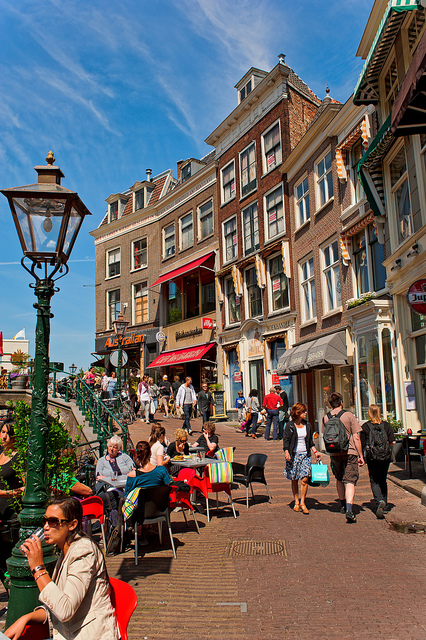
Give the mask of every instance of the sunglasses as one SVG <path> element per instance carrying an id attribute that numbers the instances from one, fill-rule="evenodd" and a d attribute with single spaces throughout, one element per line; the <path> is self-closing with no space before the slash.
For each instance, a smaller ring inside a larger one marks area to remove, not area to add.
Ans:
<path id="1" fill-rule="evenodd" d="M 70 521 L 67 519 L 61 519 L 54 517 L 49 517 L 43 516 L 42 520 L 43 526 L 47 524 L 49 528 L 53 528 L 57 529 L 64 523 Z"/>

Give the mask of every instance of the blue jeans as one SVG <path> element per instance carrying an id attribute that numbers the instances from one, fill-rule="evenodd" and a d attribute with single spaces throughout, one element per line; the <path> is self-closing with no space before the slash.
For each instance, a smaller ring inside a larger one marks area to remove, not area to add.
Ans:
<path id="1" fill-rule="evenodd" d="M 207 411 L 201 411 L 202 415 L 202 423 L 204 424 L 210 420 L 210 410 L 205 410 Z"/>
<path id="2" fill-rule="evenodd" d="M 278 438 L 281 439 L 283 438 L 283 433 L 286 422 L 286 412 L 282 411 L 279 411 L 279 419 L 278 434 Z"/>
<path id="3" fill-rule="evenodd" d="M 264 437 L 267 441 L 269 439 L 270 433 L 271 422 L 273 422 L 273 440 L 277 439 L 279 412 L 278 410 L 271 410 L 267 409 L 267 417 Z"/>
<path id="4" fill-rule="evenodd" d="M 183 425 L 183 429 L 186 429 L 187 431 L 191 431 L 190 418 L 192 417 L 193 405 L 191 404 L 185 404 L 184 403 L 183 408 L 185 419 Z"/>
<path id="5" fill-rule="evenodd" d="M 247 421 L 245 425 L 245 432 L 249 434 L 249 429 L 251 425 L 251 430 L 251 434 L 256 434 L 256 432 L 258 424 L 258 413 L 256 412 L 251 412 L 251 416 Z"/>

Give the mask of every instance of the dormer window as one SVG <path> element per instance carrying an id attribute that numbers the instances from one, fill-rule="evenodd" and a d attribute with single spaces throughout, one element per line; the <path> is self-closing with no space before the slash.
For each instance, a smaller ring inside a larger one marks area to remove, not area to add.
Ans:
<path id="1" fill-rule="evenodd" d="M 239 94 L 240 98 L 240 103 L 252 90 L 252 80 L 250 79 L 240 90 Z"/>
<path id="2" fill-rule="evenodd" d="M 134 211 L 137 211 L 144 208 L 144 189 L 140 189 L 134 193 Z"/>
<path id="3" fill-rule="evenodd" d="M 188 164 L 181 168 L 181 181 L 183 182 L 189 178 L 191 177 L 191 163 L 188 163 Z"/>
<path id="4" fill-rule="evenodd" d="M 119 207 L 118 206 L 118 201 L 111 203 L 109 207 L 109 214 L 110 222 L 111 222 L 118 219 L 119 215 L 118 214 Z"/>

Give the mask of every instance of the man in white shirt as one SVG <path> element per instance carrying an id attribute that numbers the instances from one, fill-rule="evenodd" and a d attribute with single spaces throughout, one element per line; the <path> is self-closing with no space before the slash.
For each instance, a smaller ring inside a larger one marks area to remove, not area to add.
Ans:
<path id="1" fill-rule="evenodd" d="M 176 405 L 182 408 L 184 413 L 185 419 L 183 426 L 183 428 L 187 430 L 189 434 L 192 434 L 190 419 L 192 415 L 193 410 L 196 406 L 197 401 L 195 391 L 192 385 L 192 381 L 191 377 L 186 377 L 185 382 L 178 390 L 176 398 Z"/>

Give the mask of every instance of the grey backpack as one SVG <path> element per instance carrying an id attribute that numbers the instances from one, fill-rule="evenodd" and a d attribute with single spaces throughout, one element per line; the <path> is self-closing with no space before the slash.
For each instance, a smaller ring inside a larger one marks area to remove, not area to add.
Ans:
<path id="1" fill-rule="evenodd" d="M 325 448 L 328 453 L 341 453 L 346 451 L 349 446 L 349 440 L 345 426 L 340 418 L 345 411 L 343 410 L 334 416 L 330 411 L 327 415 L 328 420 L 324 425 L 323 437 Z"/>

